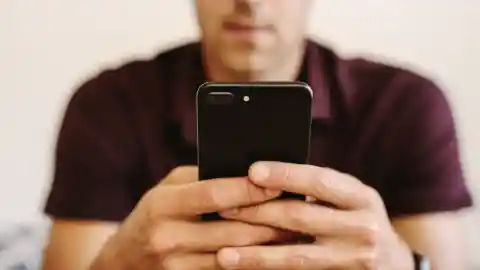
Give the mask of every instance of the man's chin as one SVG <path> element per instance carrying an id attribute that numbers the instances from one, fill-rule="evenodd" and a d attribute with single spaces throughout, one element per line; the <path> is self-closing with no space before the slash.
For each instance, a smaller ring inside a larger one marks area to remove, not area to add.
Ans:
<path id="1" fill-rule="evenodd" d="M 245 79 L 251 78 L 254 80 L 259 74 L 264 73 L 267 66 L 267 62 L 265 58 L 257 55 L 247 54 L 237 54 L 235 55 L 230 55 L 223 58 L 224 65 L 230 70 L 240 77 L 245 77 Z"/>

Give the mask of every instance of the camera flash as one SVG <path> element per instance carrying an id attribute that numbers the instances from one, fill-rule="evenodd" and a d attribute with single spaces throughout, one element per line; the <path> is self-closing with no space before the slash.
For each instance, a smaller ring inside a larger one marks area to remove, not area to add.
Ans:
<path id="1" fill-rule="evenodd" d="M 243 98 L 244 102 L 248 102 L 250 100 L 249 96 L 244 96 Z"/>

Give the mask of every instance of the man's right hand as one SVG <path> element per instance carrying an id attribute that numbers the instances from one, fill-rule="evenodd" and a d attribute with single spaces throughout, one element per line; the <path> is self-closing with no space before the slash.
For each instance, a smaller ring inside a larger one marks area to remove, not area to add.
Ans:
<path id="1" fill-rule="evenodd" d="M 257 226 L 239 222 L 222 220 L 223 221 L 202 222 L 197 217 L 202 214 L 221 211 L 241 206 L 254 205 L 270 200 L 280 195 L 280 191 L 274 191 L 266 190 L 254 185 L 246 178 L 239 178 L 221 179 L 209 181 L 197 181 L 197 168 L 187 167 L 181 167 L 174 170 L 157 186 L 152 189 L 141 199 L 136 208 L 107 243 L 92 266 L 91 270 L 104 269 L 160 269 L 164 270 L 175 269 L 221 269 L 216 260 L 216 251 L 223 247 L 229 247 L 255 245 L 285 240 L 291 236 L 287 233 L 270 227 Z"/>

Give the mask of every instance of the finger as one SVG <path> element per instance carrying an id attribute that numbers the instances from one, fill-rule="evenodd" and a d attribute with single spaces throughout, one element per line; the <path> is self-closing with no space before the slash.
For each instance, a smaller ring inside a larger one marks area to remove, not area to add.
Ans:
<path id="1" fill-rule="evenodd" d="M 275 162 L 259 162 L 252 165 L 249 172 L 249 177 L 255 184 L 265 188 L 274 189 L 278 189 L 286 191 L 310 196 L 320 201 L 330 203 L 340 208 L 351 209 L 360 209 L 375 206 L 377 199 L 376 192 L 371 188 L 365 185 L 354 177 L 330 169 L 307 165 L 294 164 Z"/>
<path id="2" fill-rule="evenodd" d="M 157 254 L 165 254 L 183 252 L 183 253 L 194 252 L 205 252 L 216 251 L 223 247 L 229 246 L 234 247 L 263 244 L 267 243 L 284 241 L 293 238 L 293 233 L 265 226 L 252 225 L 240 222 L 232 221 L 201 222 L 191 223 L 184 221 L 171 221 L 169 222 L 163 222 L 154 233 L 150 241 L 150 249 Z"/>
<path id="3" fill-rule="evenodd" d="M 370 241 L 378 229 L 377 223 L 362 212 L 346 211 L 336 209 L 295 200 L 289 201 L 279 201 L 268 202 L 257 206 L 248 207 L 222 212 L 221 215 L 227 219 L 236 220 L 253 224 L 257 224 L 274 227 L 313 236 L 338 237 L 356 239 L 360 242 L 365 241 Z"/>
<path id="4" fill-rule="evenodd" d="M 172 185 L 190 183 L 198 181 L 198 167 L 196 166 L 182 166 L 174 169 L 161 181 L 161 185 L 169 185 L 174 184 Z"/>
<path id="5" fill-rule="evenodd" d="M 159 269 L 166 270 L 183 270 L 187 269 L 206 270 L 223 270 L 223 269 L 218 262 L 215 254 L 177 254 L 169 256 L 163 260 L 162 267 Z"/>
<path id="6" fill-rule="evenodd" d="M 268 190 L 257 186 L 253 184 L 246 178 L 230 178 L 226 179 L 217 179 L 179 185 L 158 186 L 150 191 L 146 195 L 150 211 L 154 215 L 164 215 L 178 217 L 188 217 L 207 213 L 211 213 L 242 206 L 247 206 L 264 202 L 279 196 L 281 192 Z"/>
<path id="7" fill-rule="evenodd" d="M 333 249 L 327 246 L 311 245 L 292 245 L 290 246 L 259 246 L 236 248 L 224 248 L 217 253 L 219 263 L 224 269 L 261 270 L 307 270 L 330 269 L 369 269 L 365 264 L 369 263 L 370 254 L 365 255 L 357 252 L 349 252 L 343 249 Z"/>

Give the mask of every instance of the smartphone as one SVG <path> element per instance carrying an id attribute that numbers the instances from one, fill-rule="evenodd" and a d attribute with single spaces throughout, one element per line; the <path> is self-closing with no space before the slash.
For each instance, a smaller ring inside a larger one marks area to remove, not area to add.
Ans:
<path id="1" fill-rule="evenodd" d="M 307 84 L 299 82 L 263 82 L 261 83 L 231 84 L 223 83 L 205 83 L 198 88 L 196 98 L 197 120 L 197 146 L 199 173 L 199 180 L 207 180 L 230 177 L 242 177 L 247 176 L 249 167 L 256 161 L 278 161 L 291 163 L 304 164 L 308 163 L 310 144 L 311 123 L 312 91 Z M 306 199 L 303 195 L 284 192 L 278 199 Z M 216 213 L 203 215 L 203 220 L 217 220 L 222 218 Z"/>

